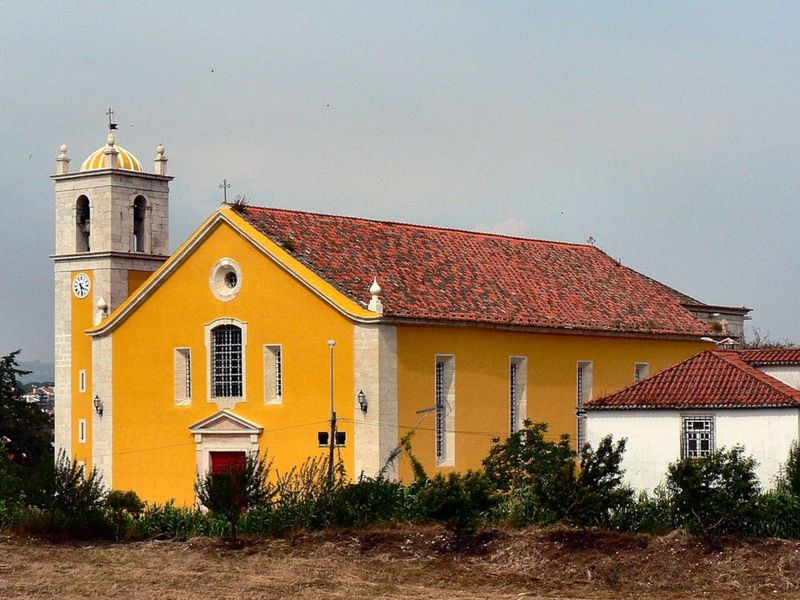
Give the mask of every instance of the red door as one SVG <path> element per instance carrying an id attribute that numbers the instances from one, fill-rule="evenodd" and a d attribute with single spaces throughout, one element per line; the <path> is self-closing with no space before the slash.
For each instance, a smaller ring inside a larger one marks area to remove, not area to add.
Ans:
<path id="1" fill-rule="evenodd" d="M 212 475 L 225 475 L 235 468 L 240 469 L 244 467 L 246 463 L 246 456 L 245 452 L 226 451 L 215 451 L 210 453 L 210 463 Z"/>

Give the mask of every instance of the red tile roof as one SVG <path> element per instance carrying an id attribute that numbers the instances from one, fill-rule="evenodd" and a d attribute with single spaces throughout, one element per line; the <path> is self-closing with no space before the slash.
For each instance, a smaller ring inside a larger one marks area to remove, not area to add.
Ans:
<path id="1" fill-rule="evenodd" d="M 763 349 L 743 350 L 739 352 L 743 359 L 750 364 L 756 366 L 781 366 L 800 365 L 800 348 L 785 348 L 781 349 Z"/>
<path id="2" fill-rule="evenodd" d="M 649 378 L 615 393 L 587 402 L 587 409 L 681 409 L 706 408 L 800 407 L 800 392 L 759 370 L 747 362 L 742 355 L 748 352 L 730 351 L 705 351 Z"/>
<path id="3" fill-rule="evenodd" d="M 347 296 L 366 307 L 373 276 L 383 289 L 384 316 L 396 319 L 418 319 L 611 332 L 708 336 L 709 328 L 681 304 L 697 301 L 626 267 L 594 246 L 516 238 L 473 232 L 251 206 L 240 210 L 244 218 Z"/>

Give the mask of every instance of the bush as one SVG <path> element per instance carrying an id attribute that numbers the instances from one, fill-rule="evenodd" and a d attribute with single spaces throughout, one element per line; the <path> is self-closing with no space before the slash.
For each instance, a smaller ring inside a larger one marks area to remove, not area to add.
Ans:
<path id="1" fill-rule="evenodd" d="M 796 440 L 791 444 L 786 463 L 782 465 L 780 474 L 777 483 L 777 487 L 796 496 L 800 496 L 800 446 Z"/>
<path id="2" fill-rule="evenodd" d="M 420 516 L 439 522 L 454 533 L 457 539 L 474 532 L 490 510 L 496 505 L 497 499 L 492 481 L 481 471 L 468 471 L 463 474 L 456 473 L 440 474 L 429 480 L 428 484 L 419 491 L 416 498 L 417 505 Z"/>
<path id="3" fill-rule="evenodd" d="M 340 487 L 334 506 L 334 520 L 337 525 L 349 527 L 362 527 L 410 519 L 409 495 L 406 488 L 398 482 L 391 481 L 380 475 L 373 478 L 363 478 Z"/>
<path id="4" fill-rule="evenodd" d="M 622 484 L 623 471 L 621 465 L 626 443 L 625 439 L 620 440 L 614 445 L 611 436 L 605 436 L 594 451 L 587 443 L 581 451 L 581 465 L 575 485 L 573 500 L 565 516 L 571 524 L 583 526 L 598 526 L 609 527 L 614 514 L 628 506 L 632 502 L 633 491 Z"/>
<path id="5" fill-rule="evenodd" d="M 686 527 L 690 532 L 709 537 L 721 534 L 741 532 L 746 525 L 742 517 L 748 512 L 750 503 L 754 501 L 760 489 L 755 471 L 756 462 L 751 458 L 744 456 L 743 447 L 737 446 L 729 451 L 721 450 L 700 458 L 686 458 L 668 466 L 667 488 L 673 499 L 674 514 L 678 525 Z"/>
<path id="6" fill-rule="evenodd" d="M 638 497 L 632 498 L 611 512 L 611 517 L 607 527 L 615 530 L 634 532 L 644 532 L 654 534 L 665 534 L 675 529 L 673 514 L 672 500 L 665 488 L 658 486 L 651 495 L 645 492 L 641 492 Z"/>
<path id="7" fill-rule="evenodd" d="M 800 497 L 785 490 L 778 489 L 758 496 L 750 502 L 740 519 L 741 533 L 752 536 L 761 537 L 775 537 L 793 539 L 800 539 Z"/>
<path id="8" fill-rule="evenodd" d="M 158 539 L 185 540 L 193 536 L 208 535 L 226 535 L 229 530 L 229 525 L 226 519 L 218 519 L 195 508 L 176 507 L 173 500 L 163 504 L 157 504 L 147 505 L 139 517 L 133 521 L 129 536 L 134 539 Z"/>
<path id="9" fill-rule="evenodd" d="M 48 470 L 49 477 L 45 477 L 40 489 L 28 499 L 29 508 L 23 513 L 22 528 L 30 532 L 68 537 L 90 537 L 111 535 L 111 523 L 105 518 L 104 505 L 105 492 L 101 477 L 95 469 L 88 473 L 75 460 L 71 461 L 62 450 L 51 472 Z"/>
<path id="10" fill-rule="evenodd" d="M 226 475 L 215 475 L 210 472 L 196 481 L 195 490 L 199 503 L 210 511 L 215 516 L 224 517 L 230 525 L 232 536 L 236 540 L 238 523 L 242 513 L 249 508 L 270 503 L 275 490 L 268 484 L 268 477 L 272 462 L 267 462 L 266 455 L 260 457 L 254 454 L 247 454 L 244 466 L 232 468 Z"/>
<path id="11" fill-rule="evenodd" d="M 105 507 L 115 528 L 115 536 L 118 541 L 120 538 L 120 534 L 127 526 L 132 525 L 132 521 L 138 517 L 144 509 L 145 505 L 134 491 L 130 490 L 128 491 L 112 490 L 107 495 L 105 499 Z"/>

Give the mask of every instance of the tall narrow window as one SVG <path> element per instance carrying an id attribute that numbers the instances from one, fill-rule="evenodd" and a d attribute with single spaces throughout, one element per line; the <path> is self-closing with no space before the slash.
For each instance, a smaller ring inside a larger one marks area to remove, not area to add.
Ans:
<path id="1" fill-rule="evenodd" d="M 635 363 L 634 376 L 634 381 L 638 383 L 640 381 L 646 379 L 649 375 L 649 368 L 650 368 L 648 363 Z"/>
<path id="2" fill-rule="evenodd" d="M 78 198 L 76 205 L 76 252 L 89 252 L 91 249 L 91 208 L 89 199 L 83 195 Z"/>
<path id="3" fill-rule="evenodd" d="M 713 416 L 699 416 L 694 415 L 683 417 L 683 435 L 682 458 L 696 458 L 710 455 L 714 450 L 714 420 Z"/>
<path id="4" fill-rule="evenodd" d="M 510 358 L 509 377 L 510 435 L 521 429 L 524 422 L 527 417 L 527 358 L 523 357 L 514 357 Z"/>
<path id="5" fill-rule="evenodd" d="M 146 236 L 146 199 L 141 196 L 137 196 L 133 204 L 133 250 L 136 252 L 146 252 L 145 240 Z"/>
<path id="6" fill-rule="evenodd" d="M 87 423 L 86 419 L 79 419 L 79 443 L 86 443 L 87 439 Z"/>
<path id="7" fill-rule="evenodd" d="M 577 423 L 576 447 L 579 451 L 586 443 L 586 413 L 583 405 L 592 398 L 592 374 L 593 366 L 591 361 L 580 361 L 577 365 L 577 405 L 576 409 Z"/>
<path id="8" fill-rule="evenodd" d="M 85 368 L 79 371 L 79 392 L 86 392 L 87 388 L 87 377 Z"/>
<path id="9" fill-rule="evenodd" d="M 282 368 L 282 349 L 280 345 L 264 345 L 264 379 L 265 401 L 268 404 L 280 404 L 282 401 L 283 381 Z"/>
<path id="10" fill-rule="evenodd" d="M 450 466 L 455 465 L 455 356 L 437 356 L 435 368 L 435 454 L 438 466 Z"/>
<path id="11" fill-rule="evenodd" d="M 210 347 L 211 353 L 211 397 L 216 398 L 239 397 L 243 396 L 242 334 L 242 330 L 237 325 L 218 325 L 211 330 L 211 343 Z"/>
<path id="12" fill-rule="evenodd" d="M 191 352 L 189 348 L 176 348 L 174 355 L 174 381 L 175 401 L 176 405 L 183 406 L 190 405 L 192 396 L 192 377 Z"/>

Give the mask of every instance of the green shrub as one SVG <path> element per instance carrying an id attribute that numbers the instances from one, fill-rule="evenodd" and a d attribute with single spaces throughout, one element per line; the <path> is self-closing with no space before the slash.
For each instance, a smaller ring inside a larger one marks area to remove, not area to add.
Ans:
<path id="1" fill-rule="evenodd" d="M 608 527 L 617 530 L 633 532 L 643 532 L 655 534 L 665 534 L 675 529 L 675 523 L 673 517 L 672 501 L 665 487 L 657 487 L 651 495 L 646 492 L 641 492 L 638 496 L 631 499 L 612 511 Z"/>
<path id="2" fill-rule="evenodd" d="M 458 473 L 440 474 L 429 480 L 428 484 L 419 491 L 416 497 L 417 506 L 420 516 L 441 523 L 455 534 L 457 539 L 474 532 L 497 502 L 494 485 L 490 479 L 481 471 L 468 471 L 463 474 Z"/>
<path id="3" fill-rule="evenodd" d="M 575 484 L 573 500 L 565 515 L 566 520 L 572 524 L 582 526 L 596 526 L 609 527 L 614 514 L 626 508 L 632 501 L 633 491 L 622 483 L 623 471 L 621 466 L 626 444 L 625 438 L 614 444 L 610 436 L 605 436 L 594 450 L 587 443 L 581 451 L 581 465 Z"/>
<path id="4" fill-rule="evenodd" d="M 408 520 L 410 516 L 408 503 L 409 495 L 406 488 L 398 482 L 391 481 L 380 475 L 373 478 L 363 478 L 345 485 L 339 489 L 334 505 L 334 521 L 338 526 L 359 527 Z"/>
<path id="5" fill-rule="evenodd" d="M 800 497 L 786 490 L 778 489 L 758 496 L 751 501 L 740 516 L 739 521 L 741 528 L 741 533 L 757 537 L 774 537 L 792 539 L 800 539 Z"/>
<path id="6" fill-rule="evenodd" d="M 800 446 L 796 440 L 791 444 L 786 463 L 782 465 L 779 477 L 778 476 L 777 487 L 800 497 Z"/>
<path id="7" fill-rule="evenodd" d="M 183 540 L 199 535 L 210 535 L 220 530 L 220 525 L 211 523 L 212 517 L 196 508 L 176 507 L 173 500 L 163 504 L 148 504 L 138 518 L 133 521 L 130 537 L 137 539 L 160 539 Z M 227 522 L 224 522 L 219 535 L 226 535 L 228 529 Z"/>
<path id="8" fill-rule="evenodd" d="M 230 525 L 232 536 L 237 538 L 238 523 L 242 514 L 249 508 L 270 503 L 275 490 L 267 482 L 272 463 L 266 461 L 266 455 L 247 454 L 244 466 L 232 468 L 228 473 L 221 475 L 208 473 L 198 479 L 195 485 L 195 490 L 199 503 L 210 511 L 214 516 L 223 517 Z"/>
<path id="9" fill-rule="evenodd" d="M 729 451 L 720 450 L 702 458 L 686 458 L 668 466 L 667 488 L 672 497 L 676 523 L 694 533 L 708 537 L 724 534 L 741 532 L 746 526 L 742 519 L 749 509 L 749 504 L 755 500 L 760 488 L 755 471 L 756 463 L 752 458 L 744 456 L 743 447 L 737 446 Z"/>
<path id="10" fill-rule="evenodd" d="M 126 491 L 116 490 L 111 490 L 106 496 L 104 504 L 107 512 L 114 526 L 116 539 L 120 540 L 120 534 L 132 525 L 132 521 L 138 517 L 144 509 L 145 505 L 134 491 L 130 490 Z"/>

